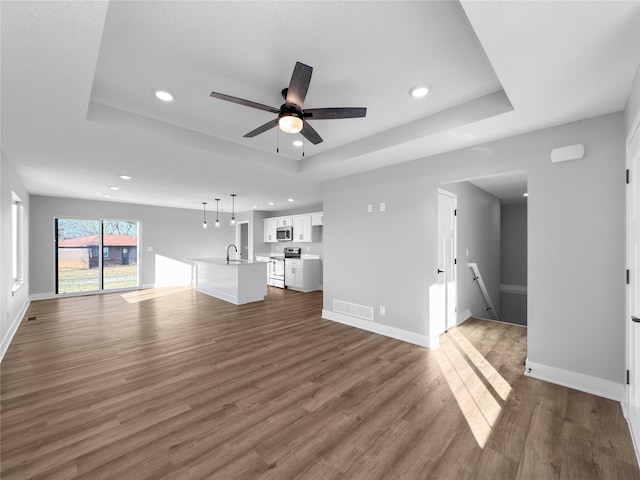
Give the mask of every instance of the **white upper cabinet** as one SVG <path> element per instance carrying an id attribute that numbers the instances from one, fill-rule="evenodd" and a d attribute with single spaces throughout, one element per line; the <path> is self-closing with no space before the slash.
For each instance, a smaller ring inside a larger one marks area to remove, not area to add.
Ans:
<path id="1" fill-rule="evenodd" d="M 293 216 L 293 237 L 295 242 L 313 242 L 312 236 L 311 215 L 301 215 L 299 216 Z"/>
<path id="2" fill-rule="evenodd" d="M 293 227 L 293 237 L 292 242 L 315 242 L 320 240 L 320 228 L 323 224 L 323 212 L 317 212 L 315 213 L 289 216 L 285 217 L 274 217 L 263 219 L 264 226 L 263 235 L 263 241 L 266 243 L 273 243 L 278 242 L 276 232 L 278 227 Z"/>
<path id="3" fill-rule="evenodd" d="M 320 212 L 316 213 L 312 213 L 311 216 L 311 226 L 323 226 L 323 212 Z"/>
<path id="4" fill-rule="evenodd" d="M 293 225 L 292 221 L 292 217 L 275 217 L 277 221 L 277 227 L 288 227 Z"/>
<path id="5" fill-rule="evenodd" d="M 276 230 L 277 228 L 277 218 L 267 218 L 263 220 L 264 224 L 263 237 L 263 241 L 266 243 L 273 243 L 277 242 Z"/>

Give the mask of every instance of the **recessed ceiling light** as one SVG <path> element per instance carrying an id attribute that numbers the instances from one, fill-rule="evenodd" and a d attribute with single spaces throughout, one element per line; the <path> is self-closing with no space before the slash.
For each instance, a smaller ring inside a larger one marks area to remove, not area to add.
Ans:
<path id="1" fill-rule="evenodd" d="M 105 198 L 109 198 L 112 196 L 108 194 L 106 194 L 101 195 Z"/>
<path id="2" fill-rule="evenodd" d="M 426 85 L 416 85 L 409 90 L 410 95 L 415 98 L 421 98 L 425 96 L 429 93 L 429 87 Z"/>
<path id="3" fill-rule="evenodd" d="M 268 205 L 273 206 L 275 205 L 275 202 L 268 202 Z"/>
<path id="4" fill-rule="evenodd" d="M 119 190 L 120 187 L 116 186 L 109 186 L 109 189 L 115 191 Z"/>
<path id="5" fill-rule="evenodd" d="M 523 195 L 524 197 L 528 197 L 528 193 L 524 193 Z"/>
<path id="6" fill-rule="evenodd" d="M 257 205 L 253 205 L 252 207 L 253 209 L 257 209 L 259 207 Z"/>
<path id="7" fill-rule="evenodd" d="M 157 98 L 162 101 L 167 102 L 171 102 L 174 98 L 172 94 L 166 91 L 162 90 L 155 90 L 154 93 Z"/>
<path id="8" fill-rule="evenodd" d="M 128 175 L 120 175 L 120 178 L 124 180 L 130 180 L 132 177 Z"/>
<path id="9" fill-rule="evenodd" d="M 292 198 L 288 198 L 287 200 L 288 202 L 292 202 L 295 200 Z"/>
<path id="10" fill-rule="evenodd" d="M 303 145 L 303 141 L 301 140 L 295 140 L 294 142 L 293 140 L 293 145 L 297 147 L 299 147 Z"/>

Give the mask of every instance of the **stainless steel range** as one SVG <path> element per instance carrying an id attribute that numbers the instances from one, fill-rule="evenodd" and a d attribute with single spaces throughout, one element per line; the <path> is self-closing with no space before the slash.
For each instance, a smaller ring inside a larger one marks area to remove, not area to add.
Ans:
<path id="1" fill-rule="evenodd" d="M 301 258 L 301 247 L 284 247 L 284 255 L 280 257 L 270 257 L 270 268 L 269 285 L 280 288 L 285 288 L 286 283 L 285 278 L 285 263 L 287 258 L 293 258 L 297 259 Z"/>

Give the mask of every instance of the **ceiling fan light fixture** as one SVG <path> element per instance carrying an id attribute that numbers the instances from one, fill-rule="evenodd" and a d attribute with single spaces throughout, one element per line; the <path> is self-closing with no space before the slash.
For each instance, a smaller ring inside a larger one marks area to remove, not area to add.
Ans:
<path id="1" fill-rule="evenodd" d="M 429 86 L 423 84 L 421 85 L 417 85 L 413 87 L 409 90 L 410 95 L 415 98 L 421 98 L 426 96 L 429 92 Z"/>
<path id="2" fill-rule="evenodd" d="M 297 133 L 301 131 L 303 127 L 303 121 L 301 117 L 297 113 L 293 112 L 283 112 L 279 117 L 278 123 L 281 130 L 286 133 Z"/>

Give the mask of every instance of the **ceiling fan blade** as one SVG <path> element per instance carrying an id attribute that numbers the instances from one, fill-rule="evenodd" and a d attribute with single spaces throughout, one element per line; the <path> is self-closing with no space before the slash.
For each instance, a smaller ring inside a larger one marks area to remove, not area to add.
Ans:
<path id="1" fill-rule="evenodd" d="M 274 119 L 276 120 L 271 120 L 268 122 L 255 129 L 248 133 L 243 136 L 249 138 L 250 138 L 258 135 L 265 132 L 278 125 L 278 119 Z"/>
<path id="2" fill-rule="evenodd" d="M 318 120 L 325 119 L 335 119 L 354 118 L 365 117 L 367 108 L 351 107 L 339 107 L 337 108 L 328 108 L 306 109 L 303 112 L 303 118 L 308 119 Z"/>
<path id="3" fill-rule="evenodd" d="M 216 98 L 238 104 L 262 110 L 267 111 L 273 113 L 278 113 L 281 111 L 279 109 L 248 100 L 243 99 L 236 97 L 215 92 L 211 92 L 210 96 Z"/>
<path id="4" fill-rule="evenodd" d="M 293 104 L 301 108 L 304 102 L 309 86 L 313 69 L 313 68 L 299 62 L 296 62 L 287 92 L 285 101 L 287 106 Z"/>
<path id="5" fill-rule="evenodd" d="M 303 123 L 303 127 L 300 133 L 309 141 L 313 144 L 316 145 L 324 141 L 317 132 L 305 121 Z"/>

